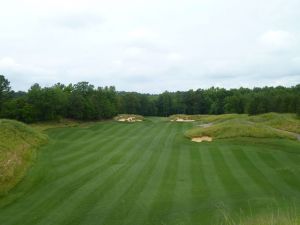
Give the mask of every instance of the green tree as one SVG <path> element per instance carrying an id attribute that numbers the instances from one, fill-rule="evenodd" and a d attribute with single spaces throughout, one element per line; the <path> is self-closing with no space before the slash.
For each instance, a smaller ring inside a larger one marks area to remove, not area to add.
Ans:
<path id="1" fill-rule="evenodd" d="M 0 112 L 2 111 L 3 105 L 6 101 L 10 98 L 11 92 L 10 82 L 2 75 L 0 75 Z"/>

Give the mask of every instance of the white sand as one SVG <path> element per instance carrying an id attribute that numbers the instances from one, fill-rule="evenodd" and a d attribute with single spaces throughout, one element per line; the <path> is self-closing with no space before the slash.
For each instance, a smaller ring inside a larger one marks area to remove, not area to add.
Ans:
<path id="1" fill-rule="evenodd" d="M 208 136 L 204 136 L 200 137 L 197 137 L 190 139 L 194 142 L 201 142 L 206 141 L 211 142 L 212 140 L 212 138 Z"/>

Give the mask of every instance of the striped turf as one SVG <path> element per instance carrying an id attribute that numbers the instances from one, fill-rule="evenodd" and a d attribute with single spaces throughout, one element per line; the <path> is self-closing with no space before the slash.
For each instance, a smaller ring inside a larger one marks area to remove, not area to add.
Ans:
<path id="1" fill-rule="evenodd" d="M 89 128 L 81 127 L 54 129 L 49 131 L 50 141 L 48 145 L 40 149 L 36 162 L 23 181 L 7 195 L 0 199 L 0 224 L 7 225 L 108 225 L 119 224 L 136 225 L 147 224 L 151 225 L 164 224 L 218 224 L 222 219 L 222 215 L 240 216 L 241 210 L 245 215 L 265 212 L 273 208 L 285 210 L 290 205 L 300 207 L 300 144 L 294 141 L 274 140 L 262 140 L 255 144 L 253 139 L 244 139 L 232 141 L 217 141 L 210 143 L 192 143 L 183 136 L 184 131 L 190 127 L 190 123 L 171 123 L 159 118 L 149 118 L 146 122 L 130 124 L 111 122 L 96 123 Z"/>

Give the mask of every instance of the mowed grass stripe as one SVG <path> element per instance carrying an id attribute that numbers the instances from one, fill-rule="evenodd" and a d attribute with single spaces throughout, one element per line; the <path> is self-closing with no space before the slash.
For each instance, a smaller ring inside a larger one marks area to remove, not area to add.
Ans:
<path id="1" fill-rule="evenodd" d="M 255 166 L 255 167 L 259 169 L 262 174 L 263 174 L 267 181 L 271 183 L 273 187 L 277 187 L 276 188 L 280 193 L 282 197 L 289 197 L 294 196 L 300 194 L 288 185 L 280 175 L 271 167 L 262 160 L 257 152 L 252 150 L 246 150 L 244 151 L 247 156 Z M 246 147 L 243 149 L 247 149 Z"/>
<path id="2" fill-rule="evenodd" d="M 225 188 L 222 183 L 214 165 L 214 163 L 212 157 L 211 150 L 209 145 L 205 143 L 202 144 L 204 145 L 199 146 L 199 151 L 203 160 L 203 172 L 205 179 L 207 188 L 210 190 L 209 193 L 209 197 L 213 199 L 216 199 L 217 203 L 221 199 L 228 196 Z"/>
<path id="3" fill-rule="evenodd" d="M 169 145 L 169 149 L 164 149 L 169 151 L 169 155 L 168 160 L 164 162 L 167 166 L 161 172 L 163 175 L 158 186 L 154 197 L 151 204 L 150 210 L 148 216 L 146 220 L 149 223 L 155 224 L 160 223 L 162 224 L 167 222 L 169 215 L 170 210 L 173 205 L 173 197 L 175 193 L 175 187 L 178 173 L 179 155 L 180 148 L 179 150 L 178 145 L 179 147 L 182 132 L 178 132 L 182 130 L 182 125 L 174 124 L 177 131 L 177 138 L 173 139 Z"/>
<path id="4" fill-rule="evenodd" d="M 134 203 L 135 198 L 138 193 L 143 190 L 148 178 L 152 175 L 153 170 L 163 150 L 160 147 L 164 141 L 170 138 L 174 138 L 174 128 L 173 130 L 169 123 L 167 126 L 168 129 L 161 129 L 158 133 L 154 133 L 149 136 L 152 140 L 150 144 L 145 143 L 146 147 L 141 150 L 147 153 L 142 161 L 133 166 L 130 170 L 114 188 L 108 191 L 102 201 L 98 203 L 98 207 L 96 206 L 94 210 L 95 214 L 100 211 L 103 215 L 97 220 L 97 224 L 109 224 L 115 222 L 121 223 L 125 219 L 129 209 Z M 88 224 L 92 224 L 89 220 L 86 220 Z M 114 201 L 110 201 L 111 198 Z"/>
<path id="5" fill-rule="evenodd" d="M 87 156 L 79 158 L 76 160 L 72 161 L 64 166 L 62 167 L 64 168 L 59 167 L 56 172 L 57 173 L 55 177 L 54 183 L 58 183 L 65 179 L 69 176 L 73 176 L 75 174 L 81 173 L 81 171 L 85 170 L 96 163 L 100 164 L 103 162 L 108 162 L 113 155 L 118 151 L 113 151 L 111 150 L 117 148 L 120 144 L 121 143 L 125 143 L 129 141 L 129 140 L 124 139 L 124 142 L 123 139 L 119 141 L 117 140 L 111 140 L 107 142 L 103 143 L 103 145 L 98 149 L 96 146 L 91 148 L 91 153 L 86 155 Z M 130 135 L 136 133 L 137 129 L 133 129 L 127 134 Z M 136 140 L 139 138 L 135 136 Z M 147 128 L 146 130 L 143 132 L 146 132 Z"/>
<path id="6" fill-rule="evenodd" d="M 58 161 L 62 160 L 67 159 L 72 156 L 78 154 L 82 154 L 82 152 L 78 150 L 83 149 L 90 143 L 91 143 L 91 138 L 94 137 L 98 137 L 105 139 L 102 141 L 111 139 L 111 137 L 105 134 L 101 133 L 97 134 L 96 132 L 91 132 L 90 137 L 86 137 L 86 139 L 80 141 L 77 139 L 68 140 L 64 139 L 56 139 L 52 138 L 52 135 L 50 135 L 51 141 L 54 141 L 54 144 L 52 144 L 52 148 L 59 149 L 59 151 L 55 151 L 56 154 L 53 154 L 53 160 Z M 108 130 L 111 132 L 115 132 L 119 130 L 117 126 L 111 126 Z M 71 132 L 70 129 L 69 132 Z"/>
<path id="7" fill-rule="evenodd" d="M 231 148 L 231 151 L 236 160 L 240 165 L 241 167 L 256 184 L 258 186 L 262 189 L 265 194 L 270 195 L 276 195 L 280 194 L 280 191 L 271 183 L 269 181 L 263 172 L 258 169 L 257 165 L 255 165 L 242 148 L 238 147 L 234 147 L 236 148 Z"/>
<path id="8" fill-rule="evenodd" d="M 94 129 L 99 130 L 100 127 L 102 131 L 107 131 L 111 129 L 112 129 L 112 124 L 116 123 L 113 121 L 108 121 L 106 122 L 96 122 L 92 124 L 94 125 L 87 125 L 86 127 L 82 126 L 77 126 L 66 128 L 58 128 L 50 129 L 48 133 L 54 138 L 56 139 L 65 140 L 74 140 L 83 139 L 87 136 L 79 136 L 85 133 L 86 131 L 91 132 L 95 131 L 94 130 Z"/>
<path id="9" fill-rule="evenodd" d="M 119 181 L 136 162 L 138 162 L 145 153 L 139 149 L 138 145 L 131 144 L 130 151 L 134 157 L 131 157 L 129 161 L 124 162 L 124 166 L 121 167 L 115 170 L 113 174 L 106 176 L 100 176 L 94 180 L 90 183 L 85 185 L 86 188 L 81 191 L 77 191 L 75 195 L 74 193 L 68 200 L 74 202 L 72 207 L 67 209 L 62 217 L 56 217 L 55 224 L 79 224 L 84 218 L 87 212 L 91 211 L 94 206 L 95 206 L 96 202 L 103 198 L 104 194 L 106 196 L 107 192 Z M 63 203 L 59 208 L 55 208 L 52 213 L 46 218 L 42 222 L 41 220 L 42 224 L 47 224 L 47 218 L 51 218 L 53 214 L 65 208 Z M 151 143 L 151 139 L 143 132 L 138 134 L 137 139 L 140 138 L 142 142 L 144 139 L 149 140 Z M 154 128 L 150 133 L 158 133 Z M 145 129 L 146 133 L 148 133 L 148 129 Z M 136 139 L 132 139 L 133 143 Z M 126 155 L 126 152 L 122 153 Z M 66 215 L 70 215 L 69 217 Z M 68 205 L 68 203 L 65 204 Z"/>
<path id="10" fill-rule="evenodd" d="M 82 156 L 85 152 L 80 150 L 86 149 L 84 148 L 90 143 L 98 142 L 100 138 L 100 140 L 99 145 L 102 142 L 108 141 L 114 138 L 114 137 L 105 132 L 97 132 L 95 131 L 91 133 L 91 137 L 86 137 L 86 139 L 81 141 L 74 139 L 76 140 L 69 140 L 67 143 L 65 139 L 63 142 L 65 146 L 62 150 L 55 152 L 58 154 L 53 155 L 53 158 L 60 163 L 63 163 L 63 160 L 67 160 L 77 155 Z M 118 136 L 124 132 L 125 130 L 119 128 L 121 127 L 113 124 L 112 124 L 111 129 L 107 130 L 117 136 Z M 131 130 L 132 128 L 133 127 L 129 126 L 125 128 L 126 132 Z M 72 150 L 75 149 L 76 151 Z"/>
<path id="11" fill-rule="evenodd" d="M 235 158 L 230 147 L 224 147 L 220 152 L 222 155 L 235 180 L 238 180 L 243 189 L 247 194 L 246 196 L 259 196 L 267 194 L 268 193 L 258 185 L 257 184 L 249 175 L 244 169 L 244 168 L 239 161 L 240 159 L 238 160 Z"/>
<path id="12" fill-rule="evenodd" d="M 85 146 L 84 147 L 77 150 L 62 161 L 57 159 L 55 160 L 56 164 L 53 166 L 56 166 L 58 174 L 59 172 L 63 173 L 65 168 L 70 168 L 74 165 L 76 165 L 81 161 L 92 158 L 96 155 L 99 155 L 99 157 L 104 157 L 106 153 L 112 152 L 111 151 L 110 147 L 114 147 L 118 145 L 128 139 L 125 135 L 123 138 L 119 138 L 115 139 L 111 138 L 104 138 L 97 141 L 90 141 L 90 144 Z M 128 131 L 128 128 L 124 128 L 124 132 L 125 132 L 129 135 L 134 135 L 139 129 L 140 128 L 136 127 Z M 116 132 L 116 136 L 120 131 L 120 133 L 122 132 L 122 128 L 118 128 L 118 132 Z M 98 137 L 101 138 L 103 137 Z"/>
<path id="13" fill-rule="evenodd" d="M 228 213 L 235 210 L 235 209 L 238 205 L 238 204 L 237 200 L 241 198 L 247 198 L 247 193 L 243 187 L 239 182 L 233 175 L 233 174 L 223 156 L 221 152 L 225 149 L 220 150 L 221 146 L 213 146 L 209 148 L 209 153 L 210 153 L 213 164 L 214 169 L 216 172 L 216 174 L 221 182 L 220 185 L 223 185 L 222 186 L 225 191 L 223 198 L 223 202 L 219 205 L 217 205 L 217 208 L 222 211 L 222 210 Z M 216 211 L 217 214 L 220 214 L 220 211 Z"/>
<path id="14" fill-rule="evenodd" d="M 193 206 L 192 183 L 191 165 L 190 150 L 184 142 L 180 144 L 178 155 L 179 154 L 178 170 L 178 174 L 176 180 L 174 193 L 172 201 L 172 208 L 170 209 L 171 213 L 168 214 L 168 219 L 169 223 L 174 224 L 191 224 L 191 215 L 193 208 Z"/>
<path id="15" fill-rule="evenodd" d="M 231 199 L 232 195 L 231 193 L 228 193 L 228 189 L 223 182 L 219 172 L 215 165 L 215 159 L 213 159 L 214 155 L 212 152 L 215 146 L 214 143 L 202 143 L 199 147 L 200 153 L 203 160 L 203 167 L 205 179 L 207 183 L 206 185 L 210 191 L 208 193 L 209 200 L 205 202 L 205 199 L 203 204 L 210 207 L 210 210 L 208 214 L 204 216 L 203 215 L 200 217 L 207 221 L 211 221 L 213 218 L 217 218 L 220 213 L 220 209 L 229 212 L 236 206 Z"/>
<path id="16" fill-rule="evenodd" d="M 48 173 L 47 179 L 43 180 L 45 182 L 47 182 L 47 185 L 50 190 L 55 188 L 56 186 L 60 186 L 61 183 L 65 183 L 68 178 L 68 176 L 74 176 L 75 173 L 78 176 L 86 171 L 90 167 L 94 165 L 94 162 L 97 162 L 98 165 L 104 162 L 108 163 L 107 162 L 111 159 L 109 158 L 113 157 L 115 153 L 116 155 L 116 151 L 111 151 L 111 149 L 115 148 L 120 143 L 113 141 L 109 141 L 111 142 L 108 142 L 100 148 L 104 151 L 95 150 L 93 147 L 92 149 L 94 153 L 93 155 L 89 155 L 86 160 L 85 157 L 83 157 L 73 161 L 75 165 L 65 163 L 65 164 L 61 166 L 66 166 L 66 169 L 58 172 L 58 171 L 52 164 L 51 167 L 52 175 Z M 131 135 L 136 133 L 139 129 L 137 128 L 135 129 L 131 128 L 130 132 L 126 133 L 130 135 Z M 48 162 L 51 158 L 51 154 L 50 156 L 45 158 L 45 160 L 48 165 Z M 39 185 L 44 185 L 41 181 Z M 38 195 L 40 194 L 38 193 L 34 193 Z M 42 168 L 38 169 L 42 170 Z M 121 130 L 123 129 L 118 129 Z"/>
<path id="17" fill-rule="evenodd" d="M 160 149 L 163 150 L 161 155 L 156 164 L 151 176 L 148 179 L 143 189 L 136 197 L 135 203 L 130 209 L 127 214 L 127 218 L 123 222 L 122 224 L 126 224 L 130 225 L 135 224 L 147 224 L 149 216 L 151 210 L 153 210 L 153 206 L 157 192 L 162 181 L 164 173 L 167 167 L 167 163 L 172 153 L 172 148 L 177 136 L 181 136 L 179 130 L 181 130 L 179 125 L 171 124 L 172 128 L 173 128 L 172 132 L 176 134 L 174 138 L 169 137 L 168 139 L 164 140 Z"/>
<path id="18" fill-rule="evenodd" d="M 132 145 L 131 139 L 127 139 L 118 149 L 111 151 L 110 157 L 105 158 L 105 163 L 101 162 L 88 165 L 76 173 L 76 176 L 69 176 L 63 180 L 61 184 L 53 185 L 52 189 L 50 185 L 47 188 L 48 192 L 45 192 L 45 189 L 40 190 L 40 192 L 33 194 L 38 201 L 35 202 L 28 207 L 29 202 L 24 202 L 25 205 L 19 208 L 24 208 L 18 216 L 13 218 L 12 224 L 14 224 L 14 221 L 19 219 L 17 217 L 24 217 L 24 215 L 31 214 L 28 212 L 33 212 L 40 209 L 47 208 L 54 206 L 61 203 L 61 199 L 54 197 L 62 195 L 66 198 L 73 193 L 74 190 L 76 190 L 90 181 L 94 180 L 94 177 L 99 176 L 99 172 L 103 173 L 110 168 L 110 166 L 118 160 L 127 155 L 121 151 Z M 142 134 L 147 133 L 148 128 L 143 131 L 138 133 Z M 56 186 L 59 185 L 59 189 L 53 187 L 58 187 Z M 40 214 L 38 217 L 41 218 Z"/>
<path id="19" fill-rule="evenodd" d="M 80 128 L 83 129 L 89 129 L 89 132 L 87 136 L 84 136 L 76 139 L 72 138 L 68 139 L 59 139 L 58 142 L 62 142 L 66 145 L 53 157 L 58 160 L 73 154 L 75 152 L 71 150 L 71 148 L 75 148 L 76 150 L 80 149 L 80 146 L 83 147 L 89 143 L 97 141 L 99 141 L 99 137 L 100 138 L 102 142 L 102 139 L 109 140 L 114 138 L 123 137 L 127 137 L 126 133 L 121 133 L 125 131 L 124 129 L 124 125 L 126 125 L 125 128 L 128 131 L 135 127 L 142 127 L 137 124 L 122 124 L 114 122 L 108 122 L 109 126 L 105 126 L 105 127 L 104 131 L 102 126 L 97 129 L 94 128 L 98 126 L 94 126 L 90 128 Z M 72 130 L 67 131 L 71 133 L 72 133 Z M 122 127 L 121 131 L 120 127 Z"/>
<path id="20" fill-rule="evenodd" d="M 93 183 L 97 186 L 99 186 L 104 181 L 106 177 L 108 178 L 112 177 L 121 169 L 123 170 L 125 166 L 123 166 L 117 165 L 122 160 L 124 160 L 123 165 L 131 165 L 134 161 L 138 160 L 138 155 L 137 153 L 136 155 L 134 151 L 131 151 L 133 144 L 132 140 L 135 140 L 139 138 L 137 135 L 134 139 L 128 139 L 120 145 L 114 149 L 112 150 L 111 146 L 107 149 L 110 149 L 112 153 L 113 152 L 118 153 L 116 154 L 115 154 L 106 161 L 101 167 L 97 168 L 96 169 L 95 171 L 99 171 L 99 174 L 96 176 L 88 179 L 87 181 L 85 177 L 81 177 L 86 180 L 84 181 L 83 182 L 80 178 L 81 182 L 78 188 L 76 187 L 72 190 L 71 191 L 69 196 L 69 194 L 64 197 L 65 199 L 72 198 L 72 196 L 75 196 L 75 199 L 78 195 L 77 192 L 80 192 L 81 188 L 84 190 L 86 188 L 88 189 L 93 187 Z M 145 129 L 141 132 L 135 132 L 135 134 L 137 134 L 142 135 L 147 133 L 151 127 L 150 127 L 146 129 Z M 118 142 L 111 142 L 116 144 L 118 146 Z M 56 211 L 57 211 L 55 207 L 51 207 Z M 130 149 L 130 152 L 125 150 Z M 97 165 L 97 161 L 95 162 L 96 164 L 94 165 Z M 113 173 L 112 175 L 111 173 L 111 169 Z M 94 175 L 96 173 L 93 171 Z M 116 166 L 113 167 L 113 165 L 116 165 Z M 42 222 L 45 223 L 45 220 Z M 86 192 L 89 193 L 89 191 Z M 47 214 L 49 213 L 48 211 Z"/>
<path id="21" fill-rule="evenodd" d="M 280 159 L 275 157 L 277 153 L 273 154 L 272 155 L 267 153 L 257 152 L 258 155 L 262 160 L 267 165 L 275 171 L 278 175 L 278 177 L 280 177 L 292 188 L 300 193 L 300 187 L 299 176 L 295 175 L 293 171 L 289 169 L 291 162 L 289 161 L 283 161 L 284 158 L 280 157 Z"/>
<path id="22" fill-rule="evenodd" d="M 241 148 L 237 148 L 236 146 L 230 146 L 224 155 L 225 160 L 229 163 L 226 164 L 229 165 L 232 171 L 236 174 L 236 178 L 240 180 L 244 188 L 250 195 L 254 197 L 265 196 L 270 195 L 270 193 L 277 193 L 276 189 L 266 180 L 264 176 L 252 163 L 246 155 Z"/>
<path id="23" fill-rule="evenodd" d="M 233 172 L 230 168 L 227 163 L 232 163 L 230 162 L 226 162 L 222 153 L 221 152 L 226 150 L 220 147 L 213 146 L 215 147 L 209 149 L 212 157 L 213 164 L 217 173 L 217 174 L 223 185 L 225 190 L 226 190 L 228 196 L 232 196 L 230 197 L 233 198 L 237 196 L 246 196 L 247 194 L 244 188 L 243 187 L 233 174 Z"/>
<path id="24" fill-rule="evenodd" d="M 191 224 L 198 224 L 200 220 L 202 224 L 206 224 L 210 220 L 212 212 L 216 209 L 211 207 L 210 202 L 211 189 L 208 187 L 208 183 L 207 178 L 208 174 L 205 173 L 205 167 L 201 152 L 206 148 L 204 143 L 199 144 L 197 143 L 191 143 L 188 149 L 189 152 L 191 165 L 190 166 L 190 172 L 192 180 L 191 187 L 192 200 L 191 219 Z M 204 144 L 204 148 L 203 145 L 201 145 Z"/>

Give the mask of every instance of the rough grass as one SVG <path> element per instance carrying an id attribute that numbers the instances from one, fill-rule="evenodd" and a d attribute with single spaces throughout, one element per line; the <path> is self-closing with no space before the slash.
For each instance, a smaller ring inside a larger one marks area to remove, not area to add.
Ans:
<path id="1" fill-rule="evenodd" d="M 0 122 L 0 195 L 4 194 L 14 186 L 24 175 L 31 161 L 34 156 L 35 150 L 39 145 L 47 140 L 47 137 L 30 127 L 20 122 L 9 120 L 1 119 Z"/>
<path id="2" fill-rule="evenodd" d="M 251 218 L 270 215 L 270 209 L 279 210 L 283 213 L 282 218 L 286 216 L 284 209 L 294 204 L 298 210 L 300 206 L 300 142 L 283 139 L 262 139 L 246 138 L 242 141 L 238 139 L 221 139 L 215 142 L 198 144 L 189 141 L 182 134 L 192 127 L 194 123 L 171 123 L 158 118 L 147 118 L 148 123 L 119 123 L 112 121 L 100 122 L 86 128 L 80 126 L 46 130 L 51 140 L 39 151 L 38 158 L 24 180 L 0 200 L 0 224 L 9 225 L 124 225 L 220 225 L 223 218 L 222 209 L 231 218 L 244 222 Z M 240 210 L 244 211 L 241 217 L 245 220 L 240 220 L 239 214 Z"/>
<path id="3" fill-rule="evenodd" d="M 227 225 L 299 225 L 300 221 L 299 210 L 296 209 L 291 207 L 290 206 L 288 210 L 283 210 L 279 208 L 275 209 L 272 209 L 271 212 L 251 215 L 245 215 L 244 213 L 240 212 L 238 216 L 235 218 L 229 215 L 225 212 L 223 215 L 223 221 L 218 224 Z"/>
<path id="4" fill-rule="evenodd" d="M 300 134 L 300 119 L 295 114 L 291 114 L 285 113 L 286 114 L 274 113 L 265 113 L 267 114 L 262 114 L 254 116 L 249 116 L 246 114 L 233 114 L 211 115 L 185 115 L 183 114 L 173 115 L 169 117 L 171 121 L 177 118 L 188 119 L 189 119 L 197 121 L 201 123 L 216 123 L 223 122 L 228 120 L 237 119 L 248 121 L 265 125 L 275 128 Z"/>
<path id="5" fill-rule="evenodd" d="M 92 123 L 93 122 L 82 122 L 74 120 L 68 119 L 62 119 L 58 121 L 43 122 L 39 122 L 31 124 L 29 125 L 33 128 L 38 131 L 44 131 L 50 129 L 57 128 L 72 127 L 81 126 L 85 126 Z"/>
<path id="6" fill-rule="evenodd" d="M 296 140 L 295 136 L 287 132 L 279 130 L 274 129 L 270 127 L 260 124 L 256 123 L 252 123 L 247 121 L 237 119 L 235 120 L 229 120 L 222 122 L 214 124 L 212 126 L 204 128 L 205 127 L 196 127 L 186 131 L 185 135 L 190 138 L 205 136 L 209 136 L 215 139 L 231 138 L 242 137 L 267 138 L 285 138 L 289 139 Z"/>
<path id="7" fill-rule="evenodd" d="M 168 118 L 171 120 L 176 120 L 177 118 L 181 119 L 192 120 L 198 121 L 204 123 L 213 123 L 220 122 L 232 119 L 243 118 L 247 118 L 247 115 L 245 114 L 231 114 L 213 115 L 193 115 L 179 114 L 175 114 L 177 115 L 172 115 Z"/>
<path id="8" fill-rule="evenodd" d="M 247 120 L 258 123 L 270 126 L 275 128 L 292 132 L 300 134 L 300 119 L 294 114 L 288 114 L 270 113 L 266 113 L 268 114 L 264 114 L 255 116 L 250 116 Z"/>

